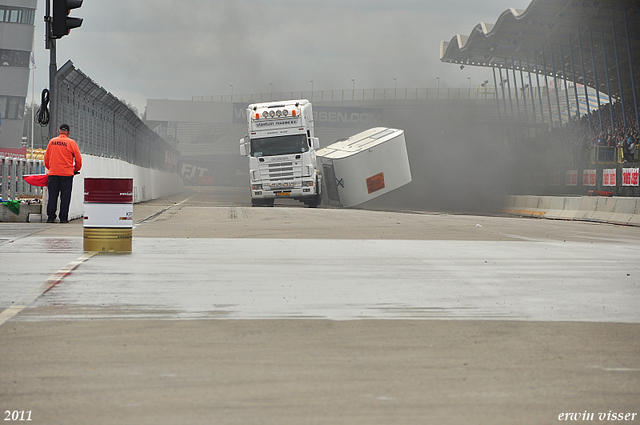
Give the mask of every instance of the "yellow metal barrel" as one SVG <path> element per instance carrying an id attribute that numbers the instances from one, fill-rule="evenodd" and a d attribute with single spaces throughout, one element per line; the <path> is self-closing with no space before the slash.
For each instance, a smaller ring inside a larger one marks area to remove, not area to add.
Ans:
<path id="1" fill-rule="evenodd" d="M 132 228 L 90 228 L 84 227 L 84 251 L 95 252 L 132 252 Z"/>
<path id="2" fill-rule="evenodd" d="M 84 178 L 84 250 L 91 252 L 125 252 L 132 252 L 133 204 L 133 178 Z"/>

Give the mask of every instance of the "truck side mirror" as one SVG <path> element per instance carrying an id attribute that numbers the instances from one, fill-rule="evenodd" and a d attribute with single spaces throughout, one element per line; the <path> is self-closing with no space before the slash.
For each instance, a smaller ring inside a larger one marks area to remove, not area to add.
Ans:
<path id="1" fill-rule="evenodd" d="M 245 140 L 246 139 L 242 138 L 239 143 L 240 143 L 240 154 L 243 156 L 247 156 Z"/>
<path id="2" fill-rule="evenodd" d="M 319 142 L 319 138 L 315 137 L 313 137 L 312 140 L 313 147 L 315 150 L 319 149 L 320 145 Z"/>

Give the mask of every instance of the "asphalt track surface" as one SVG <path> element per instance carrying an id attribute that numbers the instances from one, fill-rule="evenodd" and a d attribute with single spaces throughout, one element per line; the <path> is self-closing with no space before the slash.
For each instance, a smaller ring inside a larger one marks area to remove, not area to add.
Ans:
<path id="1" fill-rule="evenodd" d="M 584 423 L 640 422 L 640 228 L 577 222 L 432 213 L 303 208 L 291 201 L 272 208 L 250 208 L 244 191 L 221 188 L 186 188 L 182 194 L 134 206 L 133 253 L 85 255 L 81 220 L 63 224 L 0 224 L 1 283 L 0 287 L 0 411 L 9 423 L 15 412 L 29 412 L 31 423 L 54 424 L 545 424 L 579 416 Z"/>

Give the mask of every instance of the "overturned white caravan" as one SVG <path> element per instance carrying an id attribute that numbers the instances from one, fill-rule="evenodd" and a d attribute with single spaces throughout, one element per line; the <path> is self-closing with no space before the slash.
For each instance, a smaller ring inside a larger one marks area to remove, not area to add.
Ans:
<path id="1" fill-rule="evenodd" d="M 381 127 L 375 127 L 357 134 L 346 140 L 337 142 L 318 151 L 317 155 L 319 163 L 322 168 L 323 179 L 329 205 L 345 207 L 351 207 L 361 204 L 407 184 L 412 181 L 404 134 L 403 130 Z"/>

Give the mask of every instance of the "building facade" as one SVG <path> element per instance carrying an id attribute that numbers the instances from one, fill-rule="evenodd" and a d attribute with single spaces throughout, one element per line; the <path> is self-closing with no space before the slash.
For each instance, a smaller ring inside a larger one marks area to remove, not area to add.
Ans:
<path id="1" fill-rule="evenodd" d="M 34 26 L 37 4 L 37 0 L 0 0 L 0 147 L 17 148 L 21 147 L 22 140 L 25 103 L 28 91 L 30 70 L 30 57 L 33 46 L 35 26 Z"/>

